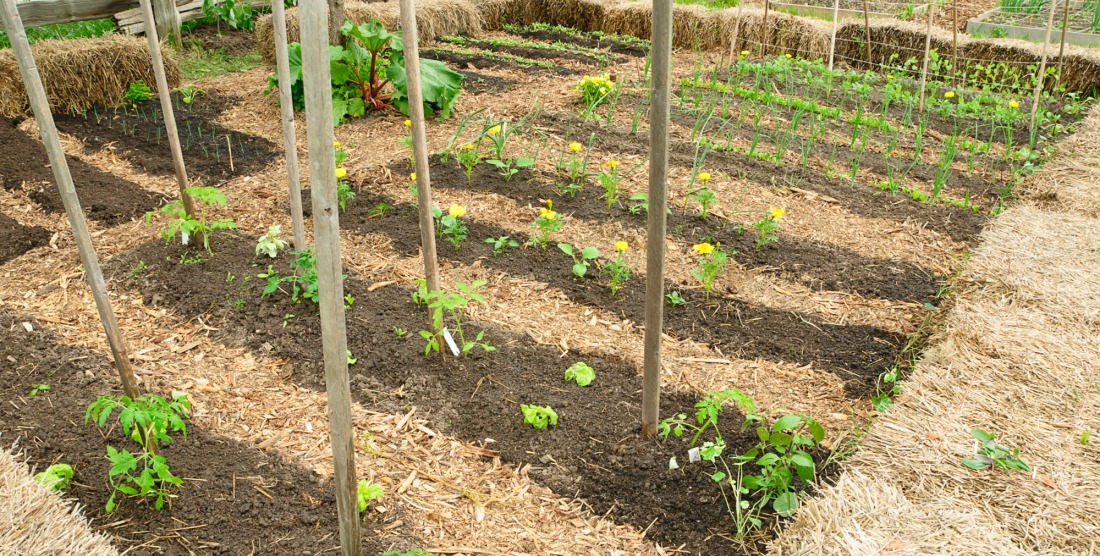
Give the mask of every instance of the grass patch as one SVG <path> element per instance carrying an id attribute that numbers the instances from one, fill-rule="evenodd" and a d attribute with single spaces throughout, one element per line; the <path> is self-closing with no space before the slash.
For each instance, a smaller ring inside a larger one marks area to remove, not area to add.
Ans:
<path id="1" fill-rule="evenodd" d="M 28 38 L 32 44 L 39 40 L 56 39 L 88 38 L 102 36 L 115 31 L 117 27 L 111 18 L 93 20 L 25 28 Z M 11 44 L 7 33 L 0 30 L 0 48 L 10 48 Z"/>
<path id="2" fill-rule="evenodd" d="M 192 81 L 214 76 L 243 72 L 259 67 L 264 63 L 258 51 L 252 51 L 243 56 L 229 56 L 222 50 L 209 51 L 196 46 L 185 50 L 176 52 L 176 60 L 181 69 L 184 81 Z"/>

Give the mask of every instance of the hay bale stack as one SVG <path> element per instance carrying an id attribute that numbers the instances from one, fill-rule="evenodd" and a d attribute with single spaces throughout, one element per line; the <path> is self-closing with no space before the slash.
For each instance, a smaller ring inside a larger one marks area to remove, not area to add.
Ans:
<path id="1" fill-rule="evenodd" d="M 527 16 L 530 0 L 471 0 L 481 17 L 481 27 L 485 30 L 493 30 L 500 29 L 505 23 L 521 23 Z"/>
<path id="2" fill-rule="evenodd" d="M 32 45 L 32 53 L 44 84 L 51 109 L 55 111 L 83 111 L 97 105 L 113 105 L 122 98 L 131 83 L 141 80 L 155 90 L 156 84 L 145 38 L 120 35 L 111 35 L 97 38 L 40 41 Z M 29 114 L 30 109 L 18 67 L 11 50 L 0 51 L 0 115 L 10 117 Z M 170 57 L 164 60 L 169 86 L 179 86 L 181 73 L 178 65 Z"/>
<path id="3" fill-rule="evenodd" d="M 423 44 L 439 36 L 464 34 L 469 35 L 478 35 L 481 31 L 482 15 L 469 0 L 416 0 L 417 26 L 419 41 Z M 375 18 L 391 30 L 397 29 L 400 15 L 398 2 L 372 3 L 357 1 L 350 1 L 345 4 L 345 16 L 354 23 L 365 23 Z M 268 63 L 274 64 L 275 60 L 273 21 L 271 14 L 262 17 L 256 22 L 255 35 L 258 51 Z M 297 8 L 286 11 L 287 36 L 290 43 L 300 41 L 299 14 Z"/>
<path id="4" fill-rule="evenodd" d="M 0 492 L 5 493 L 0 498 L 0 554 L 80 554 L 84 556 L 117 556 L 118 552 L 106 537 L 93 533 L 77 508 L 33 480 L 26 465 L 6 449 L 0 449 Z"/>
<path id="5" fill-rule="evenodd" d="M 715 14 L 698 5 L 673 5 L 673 46 L 679 48 L 691 48 L 710 49 L 728 43 L 728 36 L 723 40 L 720 29 L 715 23 Z M 652 1 L 640 1 L 614 5 L 607 10 L 602 28 L 603 32 L 634 36 L 639 38 L 650 39 L 652 35 Z"/>

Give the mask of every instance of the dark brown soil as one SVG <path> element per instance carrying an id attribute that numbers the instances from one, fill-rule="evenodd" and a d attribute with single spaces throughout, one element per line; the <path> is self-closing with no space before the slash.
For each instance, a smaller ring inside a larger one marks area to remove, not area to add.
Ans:
<path id="1" fill-rule="evenodd" d="M 436 355 L 424 357 L 424 342 L 416 332 L 426 326 L 426 310 L 412 303 L 410 288 L 392 285 L 368 291 L 369 281 L 350 275 L 344 289 L 355 298 L 347 317 L 349 347 L 358 363 L 351 367 L 353 393 L 360 402 L 380 411 L 407 411 L 410 405 L 430 411 L 434 427 L 498 451 L 505 462 L 530 466 L 530 476 L 565 496 L 580 496 L 597 512 L 649 530 L 649 535 L 668 547 L 684 544 L 694 554 L 736 554 L 735 547 L 711 533 L 729 530 L 728 515 L 705 466 L 688 464 L 682 471 L 668 471 L 668 461 L 673 455 L 685 463 L 686 440 L 659 441 L 638 437 L 640 379 L 635 368 L 611 354 L 567 352 L 536 344 L 530 338 L 468 320 L 462 323 L 468 340 L 482 330 L 497 351 L 487 354 L 477 347 L 467 359 Z M 309 388 L 324 388 L 317 308 L 310 302 L 295 304 L 282 292 L 261 300 L 262 280 L 250 278 L 271 264 L 284 275 L 290 271 L 285 256 L 273 261 L 254 259 L 254 239 L 223 235 L 213 242 L 215 255 L 197 264 L 180 264 L 183 247 L 154 241 L 107 264 L 114 279 L 135 284 L 146 302 L 171 307 L 184 319 L 211 311 L 217 319 L 220 339 L 288 358 L 291 379 Z M 523 425 L 519 404 L 551 405 L 561 417 L 557 427 L 539 432 Z M 744 450 L 754 441 L 752 433 L 738 433 L 741 417 L 729 409 L 721 424 L 729 450 Z M 576 361 L 585 361 L 597 369 L 596 383 L 583 389 L 562 379 L 563 370 Z M 693 412 L 694 395 L 667 391 L 662 399 L 662 416 Z M 147 269 L 134 283 L 128 276 L 139 260 L 146 261 Z M 230 285 L 206 277 L 235 275 Z M 522 259 L 517 253 L 501 260 Z"/>
<path id="2" fill-rule="evenodd" d="M 577 71 L 557 65 L 549 68 L 525 65 L 486 56 L 472 56 L 444 49 L 430 49 L 421 52 L 421 57 L 442 61 L 458 71 L 462 68 L 477 69 L 505 69 L 533 75 L 547 72 L 551 72 L 560 75 L 575 75 Z"/>
<path id="3" fill-rule="evenodd" d="M 145 190 L 136 184 L 100 170 L 78 159 L 68 156 L 67 161 L 82 207 L 87 217 L 109 226 L 142 217 L 145 212 L 159 207 L 165 199 L 162 195 Z M 64 213 L 64 207 L 50 168 L 47 154 L 42 143 L 17 129 L 15 120 L 0 119 L 0 180 L 0 184 L 6 189 L 24 188 L 30 198 L 49 213 Z"/>
<path id="4" fill-rule="evenodd" d="M 111 363 L 98 353 L 58 344 L 54 336 L 32 320 L 0 309 L 0 396 L 0 428 L 8 444 L 15 442 L 28 453 L 30 463 L 40 469 L 57 462 L 70 464 L 75 472 L 71 493 L 86 509 L 86 515 L 120 547 L 142 554 L 186 555 L 198 552 L 216 554 L 319 554 L 337 549 L 335 500 L 331 485 L 304 467 L 190 424 L 186 438 L 177 436 L 162 452 L 175 474 L 186 479 L 184 486 L 176 488 L 178 496 L 159 513 L 146 501 L 121 496 L 116 511 L 105 515 L 103 507 L 110 494 L 106 445 L 133 451 L 141 449 L 114 429 L 105 436 L 93 425 L 83 425 L 85 408 L 100 395 L 120 392 Z M 404 548 L 409 542 L 379 533 L 382 527 L 399 519 L 399 512 L 380 514 L 370 511 L 364 521 L 364 554 L 379 554 L 395 545 Z M 29 397 L 32 384 L 50 384 L 51 390 Z M 36 331 L 26 332 L 21 322 L 32 322 Z"/>
<path id="5" fill-rule="evenodd" d="M 749 223 L 760 215 L 746 215 L 743 222 L 733 222 L 712 214 L 706 219 L 701 218 L 693 206 L 686 214 L 678 204 L 666 218 L 670 235 L 687 246 L 708 237 L 735 251 L 734 260 L 779 275 L 817 290 L 854 292 L 865 296 L 921 303 L 932 302 L 942 279 L 931 271 L 909 263 L 868 257 L 843 247 L 808 240 L 792 234 L 780 233 L 778 242 L 756 250 L 754 228 L 748 228 Z M 432 178 L 433 188 L 474 190 L 496 193 L 533 206 L 540 205 L 541 199 L 552 198 L 558 211 L 578 219 L 594 222 L 618 221 L 628 227 L 646 229 L 646 213 L 632 214 L 627 208 L 631 203 L 623 198 L 608 211 L 603 190 L 590 179 L 585 188 L 574 196 L 562 195 L 556 191 L 549 176 L 537 176 L 522 170 L 506 183 L 492 166 L 484 164 L 477 165 L 468 182 L 463 168 L 452 160 L 446 164 L 433 157 Z M 409 173 L 407 162 L 400 162 L 393 169 L 399 174 Z M 415 245 L 408 246 L 414 254 L 420 242 L 417 238 Z"/>
<path id="6" fill-rule="evenodd" d="M 464 77 L 463 86 L 463 92 L 470 94 L 478 94 L 486 92 L 502 93 L 514 88 L 517 82 L 512 80 L 467 70 L 457 70 Z"/>
<path id="7" fill-rule="evenodd" d="M 191 105 L 184 104 L 179 93 L 173 93 L 174 112 L 186 167 L 191 181 L 211 186 L 234 177 L 258 173 L 281 153 L 275 144 L 264 138 L 226 128 L 214 122 L 218 116 L 233 103 L 233 99 L 212 93 L 199 94 Z M 154 98 L 133 106 L 124 105 L 95 109 L 82 113 L 57 115 L 58 128 L 81 139 L 90 150 L 108 148 L 123 155 L 132 163 L 146 172 L 157 175 L 176 175 L 158 98 Z"/>
<path id="8" fill-rule="evenodd" d="M 0 212 L 0 238 L 4 238 L 0 242 L 0 264 L 5 263 L 33 249 L 47 244 L 50 237 L 49 231 L 40 227 L 32 227 L 24 226 Z"/>
<path id="9" fill-rule="evenodd" d="M 578 52 L 568 51 L 551 50 L 531 47 L 517 46 L 496 45 L 486 42 L 476 42 L 475 46 L 489 51 L 500 52 L 531 59 L 560 61 L 564 60 L 571 61 L 586 65 L 601 65 L 602 61 L 590 55 Z"/>
<path id="10" fill-rule="evenodd" d="M 221 50 L 228 56 L 242 56 L 251 52 L 256 48 L 255 36 L 252 32 L 233 29 L 226 24 L 221 25 L 220 32 L 217 24 L 204 23 L 183 34 L 183 43 L 189 47 L 196 46 L 206 51 L 211 52 Z"/>
<path id="11" fill-rule="evenodd" d="M 550 43 L 558 42 L 569 43 L 585 47 L 597 49 L 606 49 L 613 53 L 624 54 L 637 57 L 645 57 L 648 53 L 647 49 L 637 46 L 633 46 L 610 40 L 602 40 L 594 36 L 577 34 L 577 35 L 546 29 L 547 30 L 526 31 L 514 33 L 518 36 L 528 39 L 542 41 Z"/>

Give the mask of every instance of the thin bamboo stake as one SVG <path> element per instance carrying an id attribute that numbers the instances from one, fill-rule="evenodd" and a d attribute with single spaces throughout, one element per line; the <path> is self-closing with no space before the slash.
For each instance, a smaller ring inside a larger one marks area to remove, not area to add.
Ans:
<path id="1" fill-rule="evenodd" d="M 863 0 L 863 13 L 865 25 L 865 31 L 864 38 L 866 45 L 866 53 L 868 66 L 873 68 L 871 52 L 871 40 L 869 28 L 869 21 L 867 0 Z"/>
<path id="2" fill-rule="evenodd" d="M 928 7 L 928 14 L 924 52 L 921 77 L 919 100 L 919 112 L 923 114 L 925 103 L 926 86 L 927 80 L 927 75 L 930 63 L 930 51 L 931 33 L 934 10 L 934 2 L 929 2 Z"/>
<path id="3" fill-rule="evenodd" d="M 289 72 L 288 50 L 284 7 L 280 1 L 274 1 L 272 5 L 273 23 L 282 125 L 284 134 L 285 157 L 287 169 L 290 208 L 292 223 L 294 248 L 299 251 L 306 248 L 304 225 L 303 207 L 301 195 L 293 101 Z"/>
<path id="4" fill-rule="evenodd" d="M 400 19 L 403 36 L 404 53 L 408 94 L 409 117 L 410 121 L 416 172 L 417 195 L 425 276 L 425 285 L 429 293 L 440 289 L 434 223 L 432 211 L 432 195 L 422 93 L 420 78 L 417 28 L 415 8 L 412 0 L 400 0 Z M 441 355 L 445 350 L 444 345 L 438 335 L 442 334 L 442 330 L 435 330 Z"/>
<path id="5" fill-rule="evenodd" d="M 770 0 L 765 0 L 765 8 L 763 18 L 762 34 L 763 34 L 761 41 L 762 43 L 762 47 L 761 56 L 767 56 L 769 42 L 768 37 L 768 18 L 770 6 Z"/>
<path id="6" fill-rule="evenodd" d="M 361 556 L 361 532 L 356 496 L 354 436 L 347 362 L 348 357 L 339 231 L 339 220 L 332 112 L 331 72 L 329 61 L 328 4 L 317 1 L 305 1 L 300 4 L 300 20 L 307 130 L 316 262 L 326 389 L 329 412 L 331 447 L 333 457 L 340 540 L 343 556 Z"/>
<path id="7" fill-rule="evenodd" d="M 958 7 L 957 0 L 953 0 L 952 7 L 952 17 L 953 21 L 952 28 L 953 37 L 952 60 L 952 80 L 953 84 L 957 84 L 958 80 Z M 932 9 L 932 2 L 929 2 L 929 9 Z"/>
<path id="8" fill-rule="evenodd" d="M 838 27 L 839 7 L 839 0 L 834 0 L 833 18 L 830 43 L 830 47 L 828 67 L 831 71 L 834 67 L 834 63 L 836 40 Z"/>
<path id="9" fill-rule="evenodd" d="M 734 32 L 731 39 L 730 48 L 730 67 L 732 68 L 736 60 L 738 59 L 736 55 L 736 46 L 738 42 L 740 30 L 742 22 L 743 7 L 745 2 L 743 1 L 738 2 L 737 19 L 735 26 Z"/>
<path id="10" fill-rule="evenodd" d="M 1065 8 L 1063 14 L 1063 19 L 1061 31 L 1061 36 L 1059 52 L 1058 56 L 1059 60 L 1057 78 L 1060 82 L 1064 60 L 1064 50 L 1066 42 L 1066 38 L 1068 22 L 1069 0 L 1064 0 L 1065 4 Z"/>
<path id="11" fill-rule="evenodd" d="M 1047 63 L 1048 59 L 1047 55 L 1056 7 L 1051 1 L 1048 16 L 1048 20 L 1045 37 L 1042 47 L 1041 54 L 1041 62 L 1035 90 L 1029 128 L 1031 137 L 1031 147 L 1035 147 L 1035 141 L 1037 134 L 1037 116 L 1043 88 Z"/>
<path id="12" fill-rule="evenodd" d="M 193 201 L 186 192 L 188 185 L 188 178 L 180 144 L 171 97 L 171 92 L 167 82 L 159 40 L 152 10 L 150 0 L 139 0 L 145 24 L 146 36 L 166 128 L 166 133 L 168 137 L 181 198 L 187 214 L 194 215 Z"/>
<path id="13" fill-rule="evenodd" d="M 126 343 L 118 324 L 106 288 L 97 256 L 91 241 L 86 222 L 46 96 L 44 86 L 34 60 L 20 16 L 13 0 L 0 0 L 0 18 L 7 32 L 50 163 L 51 168 L 71 226 L 88 283 L 100 317 L 125 394 L 133 399 L 141 395 L 130 363 Z"/>
<path id="14" fill-rule="evenodd" d="M 662 331 L 663 327 L 664 275 L 670 108 L 671 59 L 673 0 L 653 0 L 652 71 L 650 149 L 647 237 L 647 275 L 644 344 L 644 367 L 642 409 L 642 434 L 649 437 L 656 434 L 659 415 Z"/>

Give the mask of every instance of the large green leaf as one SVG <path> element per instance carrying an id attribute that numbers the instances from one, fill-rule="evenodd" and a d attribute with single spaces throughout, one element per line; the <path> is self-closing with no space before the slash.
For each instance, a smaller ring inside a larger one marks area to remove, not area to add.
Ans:
<path id="1" fill-rule="evenodd" d="M 463 77 L 438 60 L 420 59 L 420 68 L 421 88 L 423 95 L 424 110 L 426 115 L 437 113 L 440 120 L 450 116 L 461 89 Z M 406 71 L 403 59 L 395 56 L 387 69 L 387 76 L 396 88 L 393 97 L 394 105 L 404 114 L 408 115 L 408 97 Z"/>

